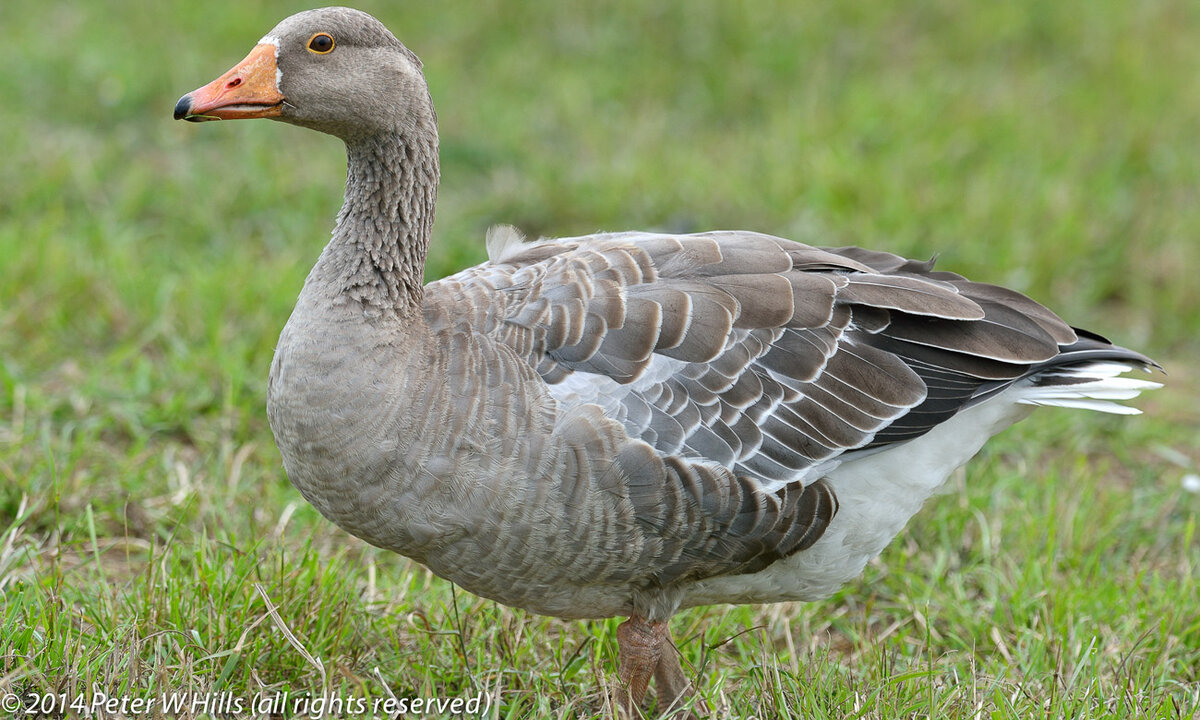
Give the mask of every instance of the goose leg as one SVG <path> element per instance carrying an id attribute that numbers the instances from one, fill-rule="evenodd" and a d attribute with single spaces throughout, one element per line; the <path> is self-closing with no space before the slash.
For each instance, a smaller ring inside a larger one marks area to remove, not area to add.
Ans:
<path id="1" fill-rule="evenodd" d="M 619 656 L 618 665 L 619 684 L 614 699 L 618 718 L 629 719 L 641 717 L 638 709 L 645 695 L 651 676 L 655 679 L 660 712 L 667 712 L 683 705 L 691 697 L 690 684 L 680 665 L 677 651 L 671 643 L 666 622 L 652 622 L 635 615 L 618 627 L 617 634 Z M 687 718 L 695 718 L 694 714 L 688 713 Z"/>
<path id="2" fill-rule="evenodd" d="M 670 643 L 668 639 L 661 653 L 659 663 L 654 673 L 658 703 L 661 712 L 666 715 L 682 707 L 692 698 L 691 685 L 680 664 L 678 652 Z M 697 716 L 692 711 L 682 715 L 670 714 L 670 717 L 677 717 L 681 720 L 696 720 Z M 697 708 L 706 713 L 702 704 L 698 704 Z"/>
<path id="3" fill-rule="evenodd" d="M 615 702 L 618 718 L 629 719 L 640 717 L 639 707 L 645 695 L 651 676 L 655 673 L 662 655 L 664 642 L 667 637 L 666 622 L 649 622 L 644 618 L 634 615 L 617 628 L 618 654 L 618 687 L 616 691 Z"/>

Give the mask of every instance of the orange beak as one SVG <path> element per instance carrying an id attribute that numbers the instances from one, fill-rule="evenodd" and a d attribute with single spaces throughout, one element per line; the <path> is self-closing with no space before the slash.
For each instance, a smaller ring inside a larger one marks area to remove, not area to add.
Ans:
<path id="1" fill-rule="evenodd" d="M 196 122 L 223 119 L 277 118 L 282 112 L 282 104 L 285 99 L 277 84 L 276 46 L 271 44 L 260 44 L 255 47 L 246 58 L 216 80 L 182 97 L 174 109 L 174 118 Z"/>

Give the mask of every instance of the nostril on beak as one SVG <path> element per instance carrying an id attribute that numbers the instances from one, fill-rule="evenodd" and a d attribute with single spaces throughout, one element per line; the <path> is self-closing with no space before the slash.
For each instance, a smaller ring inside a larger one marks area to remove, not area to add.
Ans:
<path id="1" fill-rule="evenodd" d="M 241 77 L 235 77 L 229 81 L 226 85 L 226 89 L 230 89 L 235 88 L 241 85 L 243 81 Z"/>

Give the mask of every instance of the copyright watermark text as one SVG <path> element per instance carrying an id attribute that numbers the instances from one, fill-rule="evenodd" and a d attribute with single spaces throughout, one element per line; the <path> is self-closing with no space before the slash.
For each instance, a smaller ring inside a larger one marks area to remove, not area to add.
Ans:
<path id="1" fill-rule="evenodd" d="M 201 693 L 183 692 L 166 692 L 152 697 L 125 697 L 101 693 L 71 695 L 31 691 L 0 694 L 0 712 L 9 717 L 93 717 L 98 715 L 123 717 L 201 715 L 231 717 L 251 714 L 306 718 L 345 717 L 393 718 L 398 716 L 451 715 L 475 716 L 488 712 L 492 698 L 484 692 L 470 697 L 439 698 L 435 697 L 382 697 L 366 698 L 353 696 L 274 693 L 247 698 L 228 692 Z"/>

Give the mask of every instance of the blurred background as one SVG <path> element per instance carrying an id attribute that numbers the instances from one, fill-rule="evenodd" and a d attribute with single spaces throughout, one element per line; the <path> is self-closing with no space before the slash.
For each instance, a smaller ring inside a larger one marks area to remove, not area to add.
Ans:
<path id="1" fill-rule="evenodd" d="M 356 5 L 382 19 L 423 61 L 441 123 L 442 182 L 429 279 L 483 260 L 486 227 L 509 222 L 533 237 L 628 229 L 753 229 L 820 245 L 861 245 L 926 259 L 937 254 L 940 268 L 1020 289 L 1070 320 L 1161 359 L 1169 388 L 1139 403 L 1158 424 L 1102 425 L 1103 445 L 1155 446 L 1173 488 L 1198 459 L 1197 356 L 1200 339 L 1200 5 L 1190 0 L 1018 0 L 1002 3 L 916 2 L 521 1 L 435 2 L 364 0 Z M 344 179 L 344 153 L 337 140 L 271 122 L 187 124 L 170 119 L 176 99 L 232 67 L 280 18 L 309 6 L 308 1 L 165 3 L 154 0 L 5 0 L 0 10 L 4 44 L 0 94 L 0 529 L 19 519 L 28 538 L 84 537 L 133 537 L 162 538 L 173 532 L 250 535 L 287 524 L 280 507 L 311 517 L 284 479 L 263 412 L 267 371 L 276 337 L 334 222 Z M 1030 432 L 1053 440 L 1061 415 Z"/>
<path id="2" fill-rule="evenodd" d="M 754 229 L 820 245 L 861 245 L 921 258 L 938 255 L 940 267 L 1024 291 L 1076 324 L 1171 361 L 1172 386 L 1192 390 L 1200 331 L 1200 5 L 1186 0 L 988 3 L 969 7 L 947 0 L 904 3 L 536 2 L 395 3 L 362 2 L 423 58 L 441 124 L 443 181 L 428 276 L 434 279 L 485 259 L 482 236 L 489 225 L 510 222 L 532 237 L 630 229 Z M 213 432 L 263 434 L 262 400 L 272 347 L 309 268 L 329 235 L 344 179 L 344 155 L 338 140 L 274 122 L 190 125 L 170 119 L 175 99 L 227 70 L 282 17 L 306 7 L 306 2 L 173 3 L 7 0 L 0 12 L 8 43 L 0 84 L 0 415 L 19 406 L 28 422 L 139 441 L 157 433 L 211 441 Z M 46 458 L 38 449 L 11 462 L 13 477 L 25 477 Z"/>

